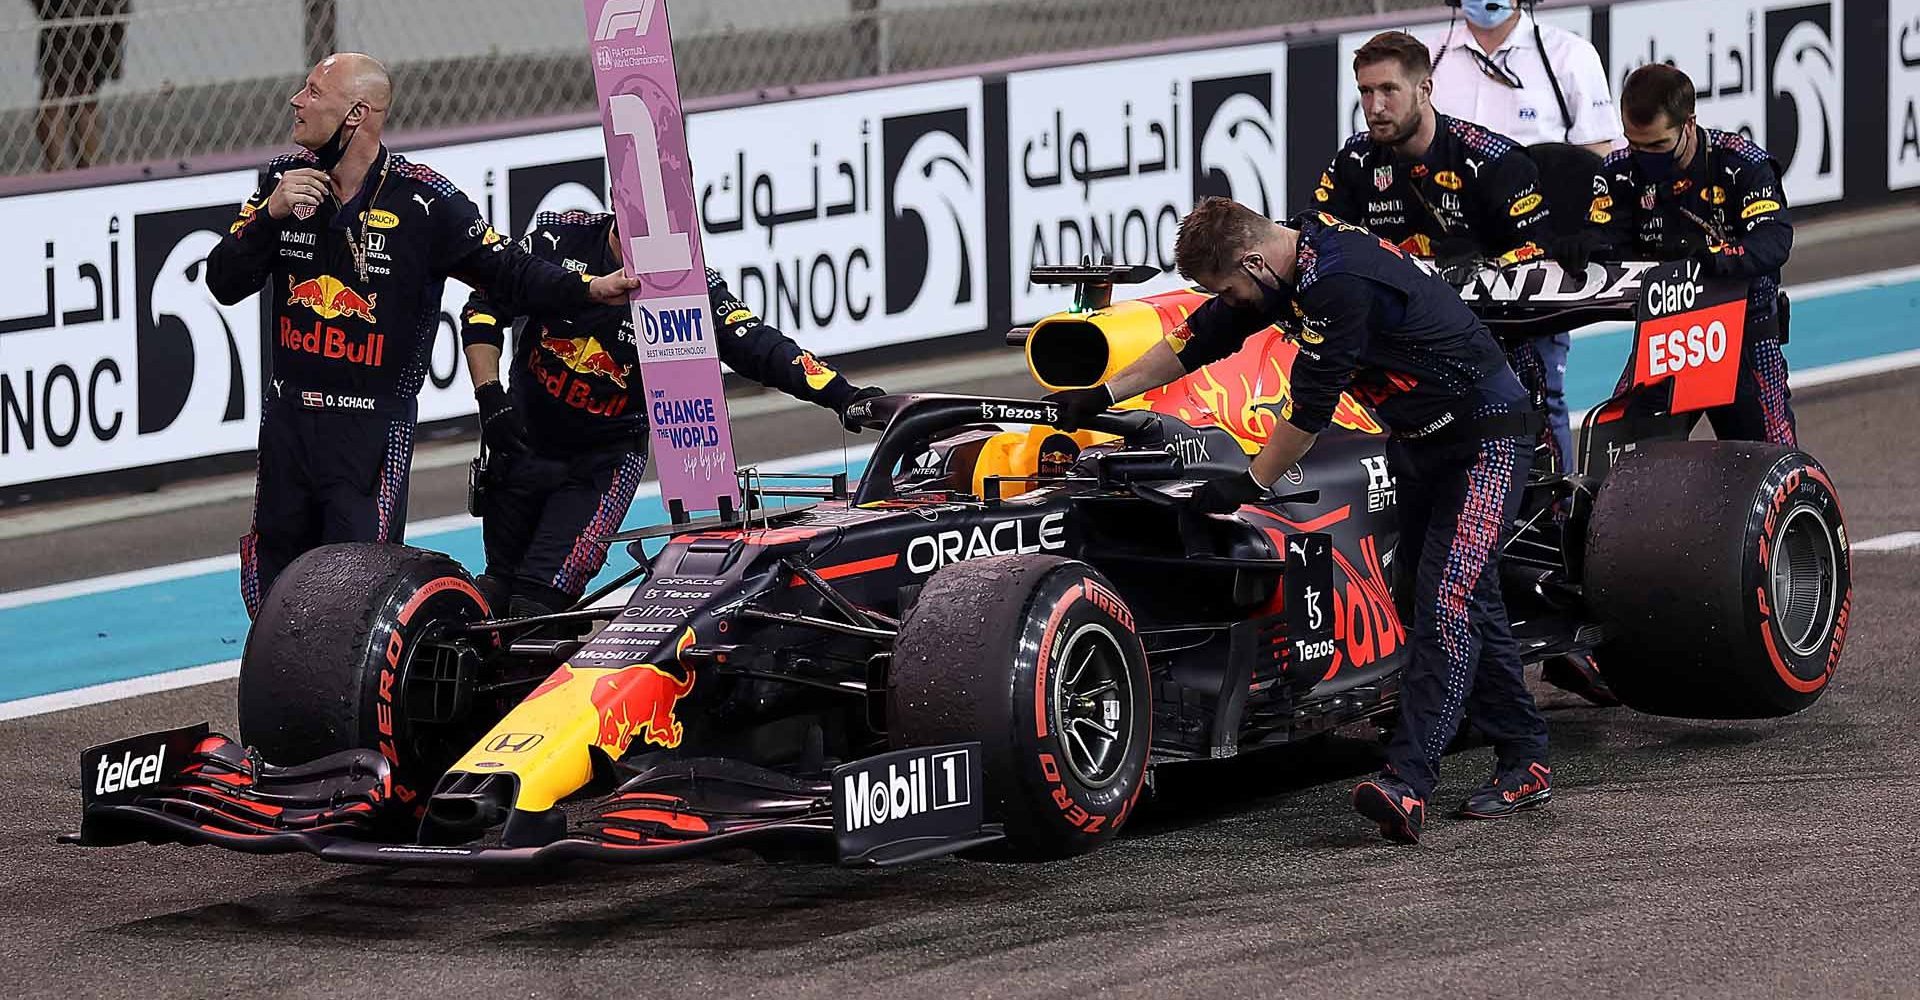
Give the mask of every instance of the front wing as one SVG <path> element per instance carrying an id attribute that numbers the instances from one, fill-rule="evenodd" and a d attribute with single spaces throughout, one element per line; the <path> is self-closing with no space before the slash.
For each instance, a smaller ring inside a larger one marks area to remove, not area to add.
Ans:
<path id="1" fill-rule="evenodd" d="M 676 761 L 635 774 L 609 796 L 568 806 L 569 820 L 544 842 L 529 846 L 402 842 L 396 832 L 412 824 L 413 806 L 394 800 L 388 762 L 376 751 L 348 751 L 295 767 L 277 767 L 202 724 L 90 748 L 82 754 L 82 825 L 63 841 L 86 846 L 111 846 L 136 842 L 206 844 L 254 854 L 307 853 L 331 862 L 380 865 L 529 866 L 571 861 L 626 863 L 672 861 L 739 848 L 795 854 L 852 865 L 890 865 L 931 858 L 1000 841 L 1000 827 L 982 822 L 979 744 L 906 749 L 837 767 L 831 781 L 807 782 L 751 765 L 715 758 Z"/>

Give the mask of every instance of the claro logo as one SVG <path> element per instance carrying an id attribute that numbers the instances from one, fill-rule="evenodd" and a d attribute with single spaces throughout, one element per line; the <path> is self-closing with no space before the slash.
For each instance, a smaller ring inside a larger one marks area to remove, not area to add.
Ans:
<path id="1" fill-rule="evenodd" d="M 906 549 L 907 566 L 913 574 L 926 574 L 953 563 L 995 555 L 1026 554 L 1064 549 L 1064 512 L 1054 512 L 1035 520 L 1008 520 L 989 525 L 979 525 L 966 530 L 950 530 L 916 537 L 909 542 Z"/>

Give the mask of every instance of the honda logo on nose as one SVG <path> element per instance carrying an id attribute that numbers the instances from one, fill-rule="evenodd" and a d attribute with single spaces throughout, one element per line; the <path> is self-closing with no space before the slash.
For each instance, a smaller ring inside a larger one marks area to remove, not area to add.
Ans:
<path id="1" fill-rule="evenodd" d="M 542 741 L 542 734 L 501 733 L 490 739 L 484 748 L 487 753 L 522 753 L 528 751 Z"/>

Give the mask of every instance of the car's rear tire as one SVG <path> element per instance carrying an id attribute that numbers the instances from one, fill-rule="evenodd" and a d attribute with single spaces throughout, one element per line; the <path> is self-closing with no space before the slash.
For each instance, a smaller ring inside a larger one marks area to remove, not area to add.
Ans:
<path id="1" fill-rule="evenodd" d="M 889 737 L 895 748 L 976 741 L 983 747 L 985 818 L 1005 826 L 1006 840 L 992 855 L 1020 858 L 1058 858 L 1088 852 L 1109 840 L 1126 820 L 1143 786 L 1151 739 L 1150 680 L 1132 613 L 1100 574 L 1086 564 L 1053 556 L 1017 555 L 972 560 L 946 567 L 931 577 L 905 619 L 893 654 L 887 703 Z"/>
<path id="2" fill-rule="evenodd" d="M 1627 706 L 1652 714 L 1699 718 L 1754 718 L 1780 716 L 1803 710 L 1823 694 L 1844 646 L 1851 599 L 1849 555 L 1840 507 L 1831 480 L 1813 457 L 1785 447 L 1751 442 L 1681 441 L 1647 444 L 1612 468 L 1596 499 L 1587 540 L 1585 594 L 1606 635 L 1595 655 L 1606 681 Z"/>
<path id="3" fill-rule="evenodd" d="M 393 766 L 395 798 L 402 803 L 422 801 L 446 767 L 466 749 L 454 735 L 468 728 L 457 725 L 422 726 L 407 706 L 410 676 L 419 640 L 446 623 L 487 618 L 488 605 L 463 567 L 445 555 L 401 545 L 346 543 L 321 546 L 298 557 L 277 579 L 263 601 L 247 640 L 241 663 L 238 703 L 241 738 L 272 764 L 293 765 L 347 749 L 378 749 Z"/>

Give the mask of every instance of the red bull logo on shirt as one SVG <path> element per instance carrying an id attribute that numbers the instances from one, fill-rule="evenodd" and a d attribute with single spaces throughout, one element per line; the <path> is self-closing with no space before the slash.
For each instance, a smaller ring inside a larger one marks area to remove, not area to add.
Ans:
<path id="1" fill-rule="evenodd" d="M 324 275 L 296 283 L 292 276 L 288 276 L 289 290 L 288 305 L 300 305 L 329 320 L 344 316 L 355 318 L 370 324 L 375 322 L 374 312 L 378 294 L 364 296 L 330 275 Z"/>
<path id="2" fill-rule="evenodd" d="M 279 316 L 277 344 L 282 349 L 378 368 L 382 365 L 384 353 L 384 335 L 374 331 L 350 333 L 325 321 L 348 317 L 370 324 L 374 323 L 377 295 L 363 295 L 328 274 L 297 282 L 290 275 L 287 305 L 304 307 L 320 317 L 309 326 L 296 326 L 291 316 Z"/>
<path id="3" fill-rule="evenodd" d="M 632 367 L 618 364 L 594 337 L 565 338 L 548 335 L 541 338 L 541 346 L 574 372 L 604 377 L 621 389 L 627 388 L 627 377 Z"/>
<path id="4" fill-rule="evenodd" d="M 837 373 L 831 368 L 818 360 L 809 352 L 802 352 L 793 362 L 801 368 L 809 387 L 817 391 L 822 390 L 835 378 Z"/>

